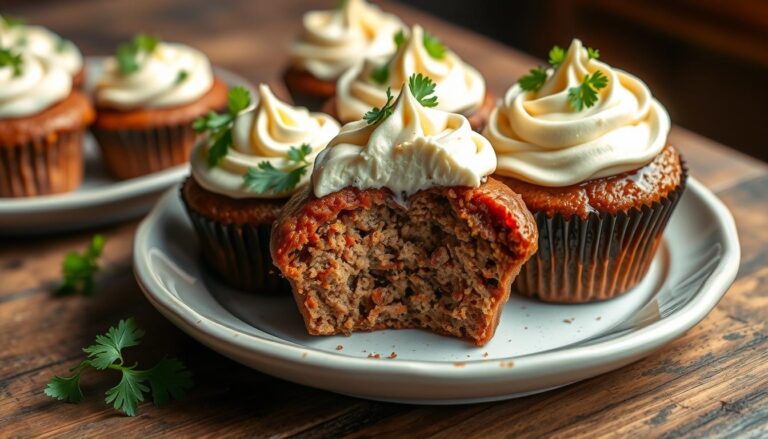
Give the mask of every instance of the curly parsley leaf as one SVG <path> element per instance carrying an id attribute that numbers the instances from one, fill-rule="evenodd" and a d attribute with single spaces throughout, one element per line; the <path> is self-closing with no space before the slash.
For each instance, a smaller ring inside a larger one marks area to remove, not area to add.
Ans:
<path id="1" fill-rule="evenodd" d="M 432 58 L 436 59 L 440 59 L 444 58 L 447 51 L 447 49 L 439 39 L 428 32 L 425 31 L 423 35 L 423 44 L 427 52 Z"/>
<path id="2" fill-rule="evenodd" d="M 592 107 L 598 100 L 598 90 L 606 87 L 608 83 L 608 79 L 599 69 L 591 75 L 587 74 L 580 85 L 568 89 L 568 99 L 574 110 L 578 112 L 586 108 Z"/>
<path id="3" fill-rule="evenodd" d="M 287 154 L 287 159 L 290 163 L 287 169 L 277 169 L 268 161 L 259 162 L 256 168 L 249 168 L 243 178 L 246 186 L 252 192 L 264 193 L 271 192 L 277 194 L 286 192 L 294 189 L 311 164 L 307 158 L 311 153 L 312 149 L 308 144 L 303 144 L 298 148 L 291 146 Z"/>
<path id="4" fill-rule="evenodd" d="M 135 36 L 130 42 L 122 44 L 118 47 L 115 57 L 117 61 L 120 72 L 125 75 L 133 73 L 139 70 L 139 55 L 143 53 L 148 54 L 152 53 L 157 47 L 160 41 L 157 37 L 141 33 Z"/>
<path id="5" fill-rule="evenodd" d="M 228 97 L 228 108 L 227 113 L 218 114 L 212 111 L 205 115 L 194 120 L 192 126 L 193 130 L 198 134 L 207 133 L 211 142 L 211 146 L 208 151 L 207 160 L 210 167 L 216 167 L 228 153 L 229 149 L 233 142 L 231 131 L 234 121 L 239 114 L 251 105 L 251 97 L 250 93 L 246 88 L 238 86 L 229 90 Z"/>
<path id="6" fill-rule="evenodd" d="M 393 38 L 397 48 L 400 48 L 405 41 L 406 39 L 405 33 L 403 29 L 401 29 L 395 33 Z"/>
<path id="7" fill-rule="evenodd" d="M 369 124 L 375 124 L 385 119 L 392 114 L 393 110 L 393 97 L 391 93 L 391 89 L 389 86 L 386 91 L 387 100 L 385 104 L 381 108 L 375 107 L 370 110 L 363 115 L 362 118 L 364 120 Z"/>
<path id="8" fill-rule="evenodd" d="M 0 48 L 0 68 L 5 67 L 11 67 L 14 77 L 19 77 L 22 73 L 22 68 L 23 62 L 21 54 L 12 52 L 10 49 Z"/>
<path id="9" fill-rule="evenodd" d="M 590 47 L 587 47 L 588 58 L 591 59 L 598 59 L 600 56 L 599 50 L 598 49 L 594 49 Z"/>
<path id="10" fill-rule="evenodd" d="M 165 405 L 170 398 L 179 399 L 185 396 L 187 390 L 193 386 L 191 374 L 179 360 L 172 358 L 163 358 L 152 368 L 145 370 L 138 370 L 136 364 L 129 366 L 123 366 L 123 349 L 129 347 L 138 345 L 144 332 L 135 325 L 133 319 L 120 320 L 118 327 L 111 327 L 106 334 L 97 336 L 95 344 L 83 349 L 89 354 L 88 358 L 70 370 L 71 376 L 54 376 L 43 390 L 47 396 L 71 403 L 78 403 L 84 398 L 80 384 L 82 374 L 89 369 L 99 370 L 110 369 L 121 373 L 121 378 L 118 384 L 106 391 L 105 401 L 116 409 L 121 410 L 128 416 L 134 416 L 137 412 L 138 404 L 144 400 L 145 394 L 150 393 L 156 405 Z"/>
<path id="11" fill-rule="evenodd" d="M 439 104 L 436 96 L 429 96 L 435 92 L 436 84 L 428 77 L 418 73 L 410 76 L 408 81 L 409 89 L 418 102 L 425 107 L 435 107 Z"/>
<path id="12" fill-rule="evenodd" d="M 71 295 L 78 294 L 89 295 L 93 293 L 94 287 L 94 276 L 100 268 L 98 264 L 98 259 L 102 254 L 105 244 L 105 239 L 103 235 L 98 234 L 93 236 L 88 246 L 83 253 L 73 252 L 69 252 L 65 257 L 62 263 L 62 269 L 63 281 L 55 291 L 55 295 Z"/>
<path id="13" fill-rule="evenodd" d="M 549 54 L 549 58 L 548 63 L 554 68 L 559 67 L 565 59 L 565 51 L 561 48 L 556 45 L 550 49 Z"/>
<path id="14" fill-rule="evenodd" d="M 527 75 L 525 75 L 518 80 L 518 83 L 523 90 L 528 91 L 538 91 L 543 85 L 547 79 L 547 73 L 543 67 L 537 67 L 532 69 L 531 69 Z"/>

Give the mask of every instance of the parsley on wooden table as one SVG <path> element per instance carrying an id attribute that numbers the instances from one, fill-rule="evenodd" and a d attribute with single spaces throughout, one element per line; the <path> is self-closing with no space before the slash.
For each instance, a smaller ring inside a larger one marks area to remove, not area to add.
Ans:
<path id="1" fill-rule="evenodd" d="M 198 118 L 193 122 L 193 129 L 197 134 L 207 133 L 212 144 L 208 151 L 207 159 L 209 167 L 216 167 L 227 154 L 233 142 L 231 130 L 234 122 L 237 116 L 251 105 L 251 96 L 249 91 L 245 87 L 238 86 L 229 90 L 228 95 L 228 108 L 227 113 L 220 114 L 212 111 L 206 115 Z"/>
<path id="2" fill-rule="evenodd" d="M 103 235 L 98 234 L 93 236 L 87 248 L 81 254 L 74 251 L 67 253 L 62 263 L 62 268 L 63 282 L 54 292 L 58 295 L 73 295 L 77 294 L 92 295 L 94 288 L 94 276 L 99 270 L 98 260 L 102 253 L 106 241 Z"/>
<path id="3" fill-rule="evenodd" d="M 123 349 L 139 345 L 145 332 L 137 327 L 133 319 L 129 319 L 118 322 L 117 327 L 110 327 L 106 334 L 96 336 L 94 344 L 82 349 L 88 357 L 70 370 L 71 376 L 54 376 L 45 388 L 44 393 L 53 398 L 71 403 L 79 403 L 84 397 L 80 385 L 81 375 L 88 370 L 102 371 L 107 370 L 118 371 L 121 375 L 121 379 L 115 386 L 107 390 L 105 401 L 117 410 L 122 410 L 127 416 L 135 416 L 140 402 L 144 401 L 144 395 L 150 393 L 156 406 L 163 406 L 171 399 L 182 399 L 193 384 L 191 374 L 179 360 L 165 357 L 151 368 L 141 370 L 136 363 L 129 366 L 125 363 Z"/>

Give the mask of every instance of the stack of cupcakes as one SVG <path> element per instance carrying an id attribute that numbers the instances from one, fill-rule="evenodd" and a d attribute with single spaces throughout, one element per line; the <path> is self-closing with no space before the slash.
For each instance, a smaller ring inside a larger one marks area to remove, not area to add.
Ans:
<path id="1" fill-rule="evenodd" d="M 246 290 L 266 292 L 279 291 L 283 285 L 279 276 L 275 274 L 269 253 L 269 239 L 272 224 L 291 195 L 307 183 L 315 157 L 339 131 L 339 124 L 326 114 L 309 112 L 306 108 L 293 107 L 276 98 L 268 86 L 261 84 L 257 98 L 252 96 L 243 88 L 234 88 L 229 93 L 229 112 L 220 115 L 212 114 L 195 122 L 197 132 L 207 132 L 207 137 L 196 146 L 191 157 L 192 175 L 182 188 L 182 198 L 199 237 L 206 263 L 220 279 L 234 287 Z"/>

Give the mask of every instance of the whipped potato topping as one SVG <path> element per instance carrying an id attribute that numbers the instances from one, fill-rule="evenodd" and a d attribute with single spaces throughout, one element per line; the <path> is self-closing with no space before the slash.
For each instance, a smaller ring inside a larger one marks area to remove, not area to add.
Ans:
<path id="1" fill-rule="evenodd" d="M 322 197 L 347 187 L 354 187 L 359 189 L 380 188 L 389 188 L 401 204 L 405 204 L 407 197 L 421 190 L 437 187 L 469 186 L 478 187 L 487 175 L 492 174 L 496 166 L 496 159 L 490 143 L 481 135 L 472 131 L 469 122 L 464 116 L 432 108 L 423 107 L 412 94 L 408 86 L 403 86 L 391 115 L 381 122 L 369 125 L 364 119 L 345 125 L 340 132 L 318 156 L 312 178 L 314 196 Z"/>
<path id="2" fill-rule="evenodd" d="M 104 73 L 96 86 L 95 99 L 98 105 L 123 110 L 143 108 L 158 108 L 186 104 L 197 100 L 210 90 L 213 84 L 213 74 L 211 65 L 207 57 L 202 52 L 183 44 L 160 42 L 152 53 L 141 52 L 138 56 L 139 69 L 135 72 L 127 74 L 122 73 L 115 57 L 109 57 L 104 64 Z"/>
<path id="3" fill-rule="evenodd" d="M 72 76 L 61 66 L 48 59 L 26 52 L 22 52 L 18 75 L 11 66 L 0 67 L 0 118 L 22 117 L 36 114 L 59 102 L 67 97 L 72 89 Z"/>
<path id="4" fill-rule="evenodd" d="M 49 60 L 65 69 L 70 75 L 74 76 L 83 68 L 83 58 L 77 47 L 71 42 L 63 38 L 46 28 L 41 26 L 19 24 L 9 25 L 0 15 L 0 47 L 8 47 L 29 52 Z"/>
<path id="5" fill-rule="evenodd" d="M 288 164 L 287 154 L 291 147 L 299 147 L 303 144 L 308 144 L 312 149 L 312 153 L 306 158 L 311 162 L 326 145 L 339 131 L 339 124 L 329 116 L 323 113 L 311 113 L 304 107 L 293 107 L 277 99 L 266 84 L 260 84 L 258 103 L 236 117 L 232 130 L 233 145 L 217 167 L 210 167 L 207 162 L 207 153 L 210 146 L 209 142 L 200 142 L 193 151 L 191 161 L 193 175 L 196 181 L 207 190 L 233 198 L 280 198 L 290 196 L 290 193 L 258 193 L 247 190 L 243 178 L 249 168 L 256 168 L 260 162 L 270 162 L 276 169 L 285 169 Z M 295 188 L 298 188 L 309 182 L 310 168 Z"/>
<path id="6" fill-rule="evenodd" d="M 312 11 L 303 16 L 303 32 L 290 48 L 290 54 L 293 65 L 309 72 L 316 77 L 325 80 L 335 80 L 346 70 L 367 56 L 377 56 L 393 53 L 396 47 L 392 36 L 404 26 L 400 19 L 391 14 L 382 12 L 378 7 L 369 4 L 364 0 L 346 0 L 339 8 L 327 11 Z"/>
<path id="7" fill-rule="evenodd" d="M 337 112 L 341 121 L 357 120 L 372 107 L 381 107 L 386 101 L 386 90 L 389 86 L 394 90 L 399 89 L 413 73 L 420 73 L 429 77 L 437 84 L 435 93 L 439 100 L 438 109 L 456 113 L 464 113 L 481 105 L 485 97 L 486 89 L 485 81 L 478 71 L 461 60 L 456 54 L 449 50 L 439 59 L 433 58 L 427 51 L 423 44 L 424 30 L 418 24 L 410 30 L 409 34 L 391 59 L 381 58 L 370 58 L 343 74 L 338 83 L 336 98 Z M 386 83 L 380 84 L 373 79 L 373 70 L 387 63 L 388 74 Z"/>
<path id="8" fill-rule="evenodd" d="M 649 163 L 664 148 L 670 127 L 670 118 L 663 106 L 653 98 L 647 86 L 638 78 L 590 57 L 580 40 L 574 39 L 567 52 L 565 60 L 557 69 L 549 69 L 547 82 L 536 92 L 525 92 L 517 83 L 509 89 L 503 101 L 493 112 L 483 134 L 489 139 L 497 153 L 499 174 L 542 186 L 561 187 L 637 169 Z M 608 79 L 607 87 L 599 90 L 599 99 L 595 105 L 576 113 L 568 103 L 568 90 L 581 84 L 585 75 L 592 74 L 599 69 Z"/>

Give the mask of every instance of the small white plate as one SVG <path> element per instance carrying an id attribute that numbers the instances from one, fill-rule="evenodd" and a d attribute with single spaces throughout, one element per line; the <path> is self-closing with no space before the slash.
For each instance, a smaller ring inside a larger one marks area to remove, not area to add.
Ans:
<path id="1" fill-rule="evenodd" d="M 716 305 L 736 277 L 740 253 L 734 220 L 725 206 L 698 181 L 692 179 L 665 232 L 663 245 L 643 282 L 630 292 L 614 300 L 586 305 L 555 305 L 514 297 L 507 303 L 493 341 L 480 349 L 463 341 L 418 330 L 390 330 L 344 336 L 318 337 L 308 336 L 291 297 L 264 297 L 242 293 L 222 286 L 208 276 L 201 265 L 195 235 L 180 202 L 177 188 L 169 192 L 140 226 L 134 244 L 134 274 L 150 302 L 172 322 L 207 346 L 233 359 L 260 371 L 310 386 L 371 399 L 412 403 L 452 404 L 507 399 L 547 390 L 605 373 L 635 361 L 664 345 L 695 325 Z"/>
<path id="2" fill-rule="evenodd" d="M 73 192 L 47 196 L 20 198 L 0 198 L 0 235 L 27 234 L 41 234 L 88 228 L 121 221 L 137 217 L 149 211 L 163 192 L 183 179 L 189 172 L 189 166 L 185 164 L 159 172 L 123 181 L 115 180 L 108 176 L 102 164 L 98 146 L 94 137 L 88 132 L 84 142 L 85 164 L 84 178 L 80 187 Z M 88 57 L 86 61 L 86 90 L 92 90 L 95 81 L 100 75 L 103 57 Z M 243 78 L 236 74 L 220 68 L 215 68 L 216 74 L 231 86 L 241 85 L 253 90 L 253 86 Z"/>

